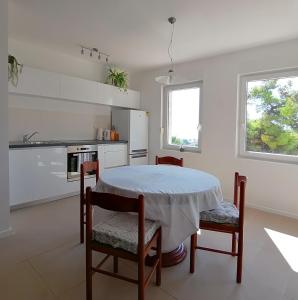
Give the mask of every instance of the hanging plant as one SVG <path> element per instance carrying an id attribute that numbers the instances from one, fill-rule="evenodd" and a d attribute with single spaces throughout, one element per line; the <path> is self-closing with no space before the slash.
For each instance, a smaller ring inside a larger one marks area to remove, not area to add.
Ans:
<path id="1" fill-rule="evenodd" d="M 23 65 L 18 62 L 16 58 L 12 55 L 8 55 L 8 82 L 9 80 L 12 84 L 12 85 L 16 87 L 18 83 L 19 78 L 19 74 L 23 73 L 22 72 Z"/>
<path id="2" fill-rule="evenodd" d="M 109 68 L 108 71 L 107 80 L 106 78 L 106 83 L 109 84 L 113 85 L 126 92 L 128 88 L 128 77 L 127 73 L 118 69 L 114 68 Z"/>

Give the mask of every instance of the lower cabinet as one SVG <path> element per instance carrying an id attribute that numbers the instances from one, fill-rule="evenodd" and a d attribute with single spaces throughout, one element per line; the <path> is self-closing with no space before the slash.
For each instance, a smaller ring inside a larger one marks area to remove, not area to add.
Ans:
<path id="1" fill-rule="evenodd" d="M 34 172 L 32 166 L 32 153 L 31 149 L 24 149 L 20 150 L 9 150 L 9 174 L 10 196 L 10 205 L 16 205 L 28 202 L 33 201 L 33 186 L 32 182 L 34 177 Z"/>
<path id="2" fill-rule="evenodd" d="M 75 185 L 69 186 L 67 180 L 67 155 L 65 147 L 60 147 L 58 148 L 43 148 L 21 149 L 9 150 L 9 157 L 10 181 L 10 205 L 16 205 L 37 200 L 52 198 L 72 192 L 79 188 L 79 183 L 75 183 Z"/>
<path id="3" fill-rule="evenodd" d="M 67 147 L 41 147 L 39 148 L 34 148 L 12 149 L 9 151 L 10 205 L 14 206 L 38 200 L 55 198 L 72 193 L 79 192 L 80 186 L 80 181 L 67 182 Z M 115 144 L 111 145 L 98 145 L 98 157 L 100 168 L 100 175 L 105 168 L 127 165 L 127 144 Z M 85 186 L 95 186 L 95 178 L 86 179 Z"/>
<path id="4" fill-rule="evenodd" d="M 34 177 L 33 200 L 43 199 L 56 197 L 60 195 L 65 194 L 68 192 L 65 188 L 67 185 L 67 166 L 66 147 L 62 148 L 45 148 L 33 149 L 32 154 L 33 162 L 32 167 L 34 171 Z"/>
<path id="5" fill-rule="evenodd" d="M 105 145 L 103 146 L 104 150 L 104 160 L 103 165 L 105 169 L 115 167 L 127 165 L 128 160 L 127 149 L 127 144 L 118 144 L 114 145 Z"/>

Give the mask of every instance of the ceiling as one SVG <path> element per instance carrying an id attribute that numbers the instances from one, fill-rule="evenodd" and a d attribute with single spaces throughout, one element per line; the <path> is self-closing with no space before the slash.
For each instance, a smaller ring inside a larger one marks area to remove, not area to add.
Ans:
<path id="1" fill-rule="evenodd" d="M 260 45 L 287 40 L 298 37 L 298 0 L 160 0 L 33 0 L 9 0 L 9 37 L 24 41 L 35 43 L 45 47 L 75 55 L 80 55 L 79 44 L 96 47 L 102 51 L 111 54 L 111 61 L 126 67 L 131 70 L 149 69 L 169 63 L 167 49 L 169 41 L 171 28 L 166 19 L 170 16 L 177 17 L 174 40 L 174 62 L 182 62 Z"/>

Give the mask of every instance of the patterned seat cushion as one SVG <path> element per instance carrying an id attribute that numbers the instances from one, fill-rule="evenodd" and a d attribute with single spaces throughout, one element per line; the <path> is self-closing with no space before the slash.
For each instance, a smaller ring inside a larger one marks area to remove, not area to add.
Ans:
<path id="1" fill-rule="evenodd" d="M 96 224 L 93 228 L 93 240 L 105 244 L 107 244 L 115 248 L 120 248 L 127 251 L 137 254 L 138 248 L 138 215 L 135 215 L 127 213 L 114 213 L 107 219 L 100 223 Z M 156 231 L 159 227 L 159 223 L 149 220 L 145 220 L 145 244 L 147 244 L 152 238 Z"/>
<path id="2" fill-rule="evenodd" d="M 220 207 L 217 208 L 212 210 L 200 212 L 200 218 L 202 221 L 215 222 L 213 223 L 229 224 L 238 225 L 239 221 L 239 211 L 233 203 L 229 201 L 223 201 L 221 202 Z"/>

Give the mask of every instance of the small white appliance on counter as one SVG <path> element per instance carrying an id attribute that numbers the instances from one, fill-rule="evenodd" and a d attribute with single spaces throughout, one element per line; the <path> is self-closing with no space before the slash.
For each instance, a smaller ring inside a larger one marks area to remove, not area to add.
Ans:
<path id="1" fill-rule="evenodd" d="M 120 140 L 128 140 L 128 165 L 141 165 L 148 164 L 148 113 L 144 111 L 136 110 L 126 110 L 112 110 L 112 125 L 119 134 Z"/>

